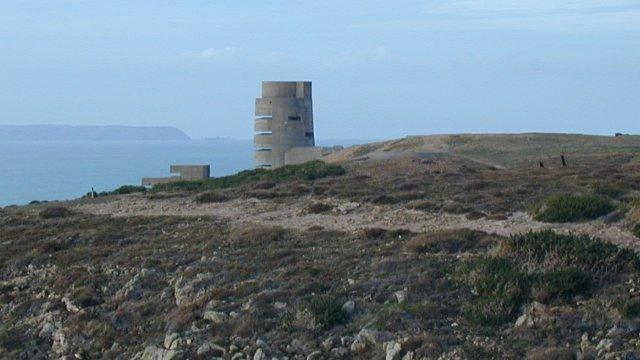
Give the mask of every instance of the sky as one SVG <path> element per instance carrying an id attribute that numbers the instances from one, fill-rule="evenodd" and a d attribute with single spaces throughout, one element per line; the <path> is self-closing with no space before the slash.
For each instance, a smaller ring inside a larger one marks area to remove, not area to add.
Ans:
<path id="1" fill-rule="evenodd" d="M 571 132 L 595 134 L 640 133 L 640 1 L 636 0 L 388 0 L 278 0 L 178 0 L 0 0 L 0 124 L 42 124 L 176 126 L 194 138 L 211 137 L 252 138 L 254 99 L 259 96 L 262 80 L 313 80 L 315 137 L 327 139 L 384 139 L 420 134 L 448 133 Z"/>

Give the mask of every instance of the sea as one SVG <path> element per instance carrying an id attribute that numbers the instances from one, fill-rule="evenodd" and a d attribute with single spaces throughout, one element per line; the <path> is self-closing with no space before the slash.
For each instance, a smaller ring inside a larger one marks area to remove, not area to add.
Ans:
<path id="1" fill-rule="evenodd" d="M 252 168 L 253 142 L 249 140 L 215 139 L 211 140 L 150 141 L 0 141 L 0 206 L 23 205 L 35 200 L 40 201 L 64 200 L 79 198 L 93 189 L 98 192 L 113 190 L 122 185 L 140 185 L 142 177 L 160 177 L 169 176 L 169 165 L 174 164 L 211 164 L 211 176 L 221 176 L 233 174 L 239 171 Z M 368 141 L 350 140 L 320 140 L 318 146 L 342 145 L 347 146 Z"/>

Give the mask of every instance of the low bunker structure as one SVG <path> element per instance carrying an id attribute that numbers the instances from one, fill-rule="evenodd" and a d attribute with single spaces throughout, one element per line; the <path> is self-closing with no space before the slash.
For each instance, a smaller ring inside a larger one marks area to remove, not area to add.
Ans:
<path id="1" fill-rule="evenodd" d="M 181 181 L 193 181 L 202 180 L 210 178 L 210 165 L 170 165 L 170 174 L 179 174 L 173 176 L 161 178 L 142 178 L 142 185 L 145 186 L 154 186 L 152 185 Z"/>

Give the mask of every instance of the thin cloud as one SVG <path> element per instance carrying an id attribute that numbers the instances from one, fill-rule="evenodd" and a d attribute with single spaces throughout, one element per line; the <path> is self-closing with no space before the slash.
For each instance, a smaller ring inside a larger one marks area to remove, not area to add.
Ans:
<path id="1" fill-rule="evenodd" d="M 197 61 L 222 61 L 232 59 L 240 54 L 240 49 L 236 47 L 225 47 L 221 48 L 208 48 L 203 50 L 199 52 L 187 52 L 183 53 L 183 57 L 188 60 Z"/>
<path id="2" fill-rule="evenodd" d="M 371 22 L 357 24 L 353 27 L 393 31 L 458 31 L 481 30 L 533 30 L 567 32 L 620 31 L 640 31 L 640 3 L 626 0 L 597 1 L 593 0 L 570 0 L 566 1 L 548 0 L 460 0 L 434 4 L 432 1 L 422 12 L 422 16 L 391 21 Z"/>

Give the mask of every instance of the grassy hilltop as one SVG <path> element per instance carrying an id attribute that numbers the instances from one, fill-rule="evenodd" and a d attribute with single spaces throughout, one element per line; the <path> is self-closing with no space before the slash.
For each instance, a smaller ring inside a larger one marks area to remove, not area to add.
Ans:
<path id="1" fill-rule="evenodd" d="M 632 136 L 611 137 L 524 134 L 520 135 L 451 135 L 415 137 L 349 148 L 327 159 L 272 171 L 254 170 L 207 181 L 169 184 L 150 189 L 126 188 L 91 199 L 0 209 L 0 358 L 47 358 L 51 357 L 165 359 L 454 359 L 509 358 L 518 359 L 635 358 L 640 345 L 640 138 Z M 565 154 L 568 166 L 562 168 L 559 155 Z"/>

